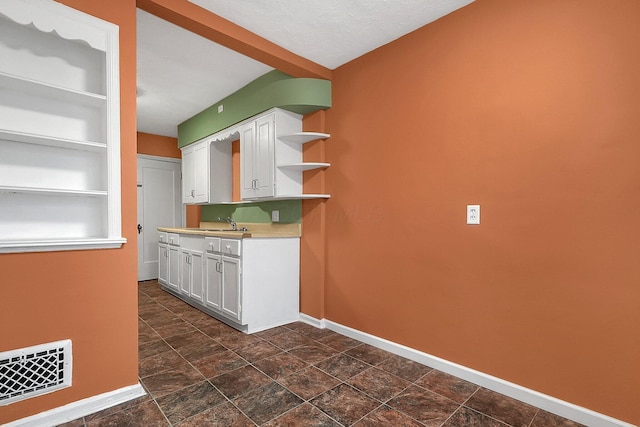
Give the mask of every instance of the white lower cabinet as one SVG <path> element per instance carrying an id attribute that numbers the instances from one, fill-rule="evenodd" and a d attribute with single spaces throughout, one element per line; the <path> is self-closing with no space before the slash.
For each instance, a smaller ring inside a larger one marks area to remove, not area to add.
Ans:
<path id="1" fill-rule="evenodd" d="M 181 236 L 180 241 L 180 293 L 200 303 L 204 303 L 203 268 L 204 264 L 203 249 L 204 241 L 202 237 L 194 236 Z"/>
<path id="2" fill-rule="evenodd" d="M 242 239 L 227 239 L 211 237 L 207 237 L 205 246 L 211 257 L 206 260 L 216 265 L 214 268 L 208 267 L 207 271 L 211 273 L 207 278 L 207 295 L 211 294 L 211 299 L 216 302 L 209 307 L 217 310 L 223 315 L 236 322 L 241 322 L 242 318 L 241 281 L 241 257 Z"/>
<path id="3" fill-rule="evenodd" d="M 235 322 L 241 321 L 241 273 L 240 250 L 242 244 L 240 239 L 225 239 L 214 237 L 206 237 L 205 246 L 207 251 L 206 262 L 206 293 L 207 297 L 205 305 L 227 317 Z"/>
<path id="4" fill-rule="evenodd" d="M 158 280 L 161 285 L 175 290 L 179 289 L 180 256 L 179 254 L 180 244 L 179 235 L 174 233 L 160 232 L 158 241 L 159 243 L 159 265 Z"/>
<path id="5" fill-rule="evenodd" d="M 299 238 L 254 238 L 236 239 L 188 235 L 180 235 L 180 286 L 176 287 L 171 286 L 170 282 L 160 284 L 167 290 L 199 309 L 246 333 L 253 333 L 299 320 Z"/>
<path id="6" fill-rule="evenodd" d="M 207 299 L 206 306 L 236 322 L 242 322 L 241 270 L 240 257 L 242 245 L 242 239 L 223 239 L 219 237 L 205 237 L 207 255 L 207 275 L 206 279 Z"/>
<path id="7" fill-rule="evenodd" d="M 160 284 L 167 285 L 168 281 L 169 265 L 168 236 L 168 233 L 164 232 L 160 232 L 158 238 L 159 251 L 158 254 L 159 269 L 158 274 L 158 281 Z"/>

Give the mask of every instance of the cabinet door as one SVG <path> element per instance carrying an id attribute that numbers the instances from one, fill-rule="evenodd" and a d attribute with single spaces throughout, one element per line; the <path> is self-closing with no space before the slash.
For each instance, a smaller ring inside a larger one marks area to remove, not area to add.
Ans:
<path id="1" fill-rule="evenodd" d="M 210 308 L 220 311 L 221 307 L 222 277 L 222 264 L 221 255 L 207 253 L 205 261 L 205 281 L 206 285 L 205 300 L 205 305 Z"/>
<path id="2" fill-rule="evenodd" d="M 168 278 L 168 286 L 173 289 L 177 291 L 179 290 L 180 266 L 180 252 L 178 246 L 169 246 L 168 249 L 169 255 Z"/>
<path id="3" fill-rule="evenodd" d="M 241 131 L 240 146 L 241 192 L 241 199 L 251 199 L 255 197 L 254 162 L 255 152 L 255 139 L 256 125 L 255 120 L 243 126 Z"/>
<path id="4" fill-rule="evenodd" d="M 195 176 L 194 172 L 195 166 L 195 162 L 194 147 L 188 147 L 183 149 L 182 150 L 182 193 L 183 203 L 194 203 L 195 191 Z"/>
<path id="5" fill-rule="evenodd" d="M 209 187 L 208 183 L 209 175 L 208 169 L 209 165 L 208 158 L 208 142 L 204 141 L 190 145 L 182 150 L 183 199 L 183 203 L 193 204 L 196 203 L 204 203 L 208 202 L 209 192 Z"/>
<path id="6" fill-rule="evenodd" d="M 272 197 L 275 195 L 274 186 L 275 162 L 274 153 L 275 129 L 275 119 L 273 114 L 269 115 L 256 120 L 256 137 L 254 147 L 254 173 L 253 173 L 256 184 L 255 189 L 255 197 Z"/>
<path id="7" fill-rule="evenodd" d="M 162 284 L 168 284 L 169 260 L 169 254 L 168 245 L 164 244 L 159 244 L 158 262 L 158 282 Z"/>
<path id="8" fill-rule="evenodd" d="M 241 320 L 241 286 L 240 263 L 240 259 L 223 256 L 222 259 L 222 273 L 223 277 L 222 282 L 222 313 L 235 321 L 240 322 Z"/>
<path id="9" fill-rule="evenodd" d="M 204 203 L 208 202 L 208 195 L 209 191 L 208 184 L 208 170 L 209 166 L 208 161 L 208 142 L 203 142 L 195 145 L 194 150 L 194 166 L 193 170 L 194 178 L 194 198 L 193 202 L 198 203 Z"/>
<path id="10" fill-rule="evenodd" d="M 179 287 L 180 293 L 189 295 L 190 291 L 190 276 L 191 272 L 190 263 L 190 253 L 186 250 L 180 248 L 180 274 Z"/>
<path id="11" fill-rule="evenodd" d="M 203 253 L 198 251 L 192 251 L 189 253 L 190 259 L 189 258 L 190 274 L 190 297 L 204 304 L 204 294 L 203 271 Z"/>

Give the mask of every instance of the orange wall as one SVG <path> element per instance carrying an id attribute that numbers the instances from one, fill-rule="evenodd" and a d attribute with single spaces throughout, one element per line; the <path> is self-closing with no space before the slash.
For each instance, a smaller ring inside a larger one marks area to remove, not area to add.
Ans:
<path id="1" fill-rule="evenodd" d="M 640 119 L 640 28 L 637 24 L 640 2 L 625 0 L 543 0 L 524 2 L 508 0 L 478 0 L 465 8 L 333 71 L 333 106 L 327 113 L 327 125 L 332 137 L 327 143 L 327 188 L 333 197 L 326 203 L 327 247 L 325 310 L 327 319 L 388 339 L 626 421 L 640 424 L 640 406 L 637 399 L 640 382 L 640 222 L 636 219 L 640 208 Z M 481 204 L 481 226 L 465 226 L 465 204 Z"/>
<path id="2" fill-rule="evenodd" d="M 302 312 L 317 319 L 325 318 L 325 301 L 324 296 L 326 276 L 326 205 L 328 201 L 321 199 L 311 199 L 302 201 L 303 229 L 301 240 L 301 255 L 300 278 L 301 283 L 300 296 L 300 308 Z M 326 194 L 325 170 L 318 169 L 304 173 L 304 193 Z M 331 144 L 331 140 L 319 140 L 303 144 L 303 157 L 305 162 L 326 162 L 326 144 Z M 303 127 L 304 131 L 326 132 L 326 112 L 322 110 L 303 117 Z"/>
<path id="3" fill-rule="evenodd" d="M 140 154 L 181 159 L 181 152 L 178 146 L 177 138 L 145 133 L 141 132 L 137 132 L 137 153 Z"/>
<path id="4" fill-rule="evenodd" d="M 73 384 L 70 388 L 9 405 L 0 408 L 0 424 L 41 412 L 84 398 L 107 392 L 137 383 L 137 291 L 136 204 L 135 41 L 135 0 L 116 0 L 109 2 L 89 2 L 81 0 L 66 0 L 62 3 L 74 6 L 120 26 L 121 105 L 122 211 L 123 235 L 129 240 L 122 249 L 0 255 L 2 294 L 0 298 L 0 322 L 3 326 L 0 335 L 0 351 L 7 350 L 70 338 L 73 344 Z"/>

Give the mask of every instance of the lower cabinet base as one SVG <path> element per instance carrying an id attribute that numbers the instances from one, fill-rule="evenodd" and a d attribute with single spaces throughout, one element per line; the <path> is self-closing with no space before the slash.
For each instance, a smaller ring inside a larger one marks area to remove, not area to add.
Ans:
<path id="1" fill-rule="evenodd" d="M 244 325 L 233 321 L 222 314 L 203 305 L 198 302 L 191 299 L 186 295 L 180 293 L 168 287 L 164 284 L 160 283 L 162 289 L 208 315 L 246 334 L 250 334 L 262 331 L 279 326 L 298 321 L 300 318 L 298 310 L 293 310 L 275 317 L 271 317 L 262 321 L 251 322 Z"/>

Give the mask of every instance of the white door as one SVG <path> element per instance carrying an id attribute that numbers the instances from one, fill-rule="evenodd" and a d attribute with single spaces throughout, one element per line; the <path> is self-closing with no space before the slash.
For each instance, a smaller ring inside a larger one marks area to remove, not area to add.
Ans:
<path id="1" fill-rule="evenodd" d="M 146 280 L 158 278 L 158 227 L 180 227 L 182 223 L 181 184 L 181 163 L 178 159 L 138 156 L 137 174 L 138 178 L 138 280 Z"/>

